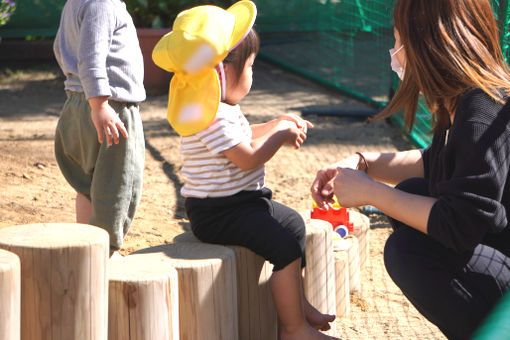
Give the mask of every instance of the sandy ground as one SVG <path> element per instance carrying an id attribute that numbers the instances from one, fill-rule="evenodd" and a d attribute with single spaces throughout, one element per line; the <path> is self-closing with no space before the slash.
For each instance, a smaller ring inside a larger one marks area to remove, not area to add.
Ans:
<path id="1" fill-rule="evenodd" d="M 63 80 L 54 64 L 28 65 L 0 65 L 0 228 L 16 225 L 41 222 L 74 222 L 74 194 L 60 173 L 54 158 L 53 147 L 54 131 L 60 109 L 64 101 Z M 273 190 L 275 199 L 301 212 L 311 209 L 310 185 L 320 167 L 357 151 L 385 151 L 404 150 L 412 147 L 402 136 L 399 131 L 384 121 L 364 122 L 353 118 L 307 116 L 316 126 L 309 131 L 307 140 L 299 152 L 285 146 L 267 165 L 267 185 Z M 180 172 L 181 162 L 178 150 L 178 137 L 165 120 L 167 96 L 150 96 L 141 108 L 146 138 L 146 158 L 143 196 L 131 229 L 125 240 L 123 254 L 150 246 L 169 243 L 188 226 L 179 192 L 183 182 Z M 391 230 L 385 218 L 375 214 L 371 217 L 371 262 L 362 272 L 362 292 L 351 296 L 351 314 L 339 319 L 336 328 L 337 335 L 345 339 L 445 339 L 438 329 L 423 318 L 405 298 L 386 273 L 383 262 L 384 243 Z M 262 122 L 290 112 L 300 114 L 302 109 L 314 108 L 370 109 L 363 104 L 257 60 L 254 72 L 254 85 L 251 92 L 240 104 L 251 123 Z"/>

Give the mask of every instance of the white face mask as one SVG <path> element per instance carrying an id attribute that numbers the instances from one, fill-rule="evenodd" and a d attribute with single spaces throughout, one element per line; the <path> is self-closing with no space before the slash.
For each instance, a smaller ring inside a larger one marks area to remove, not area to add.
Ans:
<path id="1" fill-rule="evenodd" d="M 402 80 L 403 79 L 405 70 L 400 63 L 396 57 L 396 54 L 404 47 L 402 44 L 400 48 L 396 50 L 393 48 L 389 50 L 390 55 L 391 59 L 391 67 L 393 71 L 397 73 L 398 77 Z"/>

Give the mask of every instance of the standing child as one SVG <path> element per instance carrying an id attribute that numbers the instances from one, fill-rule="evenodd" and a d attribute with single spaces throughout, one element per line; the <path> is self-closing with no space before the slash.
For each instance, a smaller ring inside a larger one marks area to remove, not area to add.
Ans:
<path id="1" fill-rule="evenodd" d="M 109 232 L 111 252 L 120 249 L 130 226 L 140 199 L 145 150 L 143 131 L 138 103 L 144 100 L 146 95 L 143 85 L 143 60 L 134 25 L 124 3 L 120 0 L 68 0 L 64 7 L 59 28 L 54 43 L 55 56 L 66 78 L 64 83 L 67 96 L 57 127 L 55 139 L 55 156 L 65 178 L 76 191 L 76 222 L 100 226 Z M 119 138 L 119 131 L 124 138 Z"/>
<path id="2" fill-rule="evenodd" d="M 187 179 L 180 193 L 186 198 L 185 207 L 194 235 L 203 242 L 245 246 L 274 264 L 270 287 L 281 324 L 281 340 L 332 339 L 315 329 L 328 330 L 335 316 L 319 313 L 304 297 L 301 270 L 305 263 L 305 223 L 297 212 L 272 200 L 272 192 L 264 186 L 264 164 L 285 144 L 299 148 L 306 138 L 306 129 L 312 125 L 296 116 L 287 115 L 264 124 L 250 125 L 236 103 L 248 93 L 252 84 L 252 67 L 259 45 L 258 37 L 252 29 L 256 14 L 255 5 L 250 1 L 239 1 L 227 10 L 212 6 L 199 6 L 183 12 L 176 19 L 172 31 L 161 39 L 153 51 L 153 58 L 157 65 L 174 74 L 170 87 L 168 118 L 174 129 L 181 135 L 182 173 Z"/>

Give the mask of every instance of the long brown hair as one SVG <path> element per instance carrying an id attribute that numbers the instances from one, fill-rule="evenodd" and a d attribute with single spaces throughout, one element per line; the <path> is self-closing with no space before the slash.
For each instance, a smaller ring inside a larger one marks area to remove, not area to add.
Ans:
<path id="1" fill-rule="evenodd" d="M 424 95 L 425 103 L 433 116 L 433 126 L 435 130 L 449 126 L 449 115 L 455 111 L 459 96 L 469 88 L 478 87 L 496 100 L 502 102 L 503 94 L 498 89 L 510 95 L 510 74 L 502 55 L 497 24 L 489 0 L 396 0 L 394 11 L 394 23 L 404 48 L 406 59 L 404 78 L 388 106 L 374 118 L 381 118 L 389 116 L 398 110 L 405 109 L 405 126 L 411 130 L 413 125 L 420 93 Z"/>

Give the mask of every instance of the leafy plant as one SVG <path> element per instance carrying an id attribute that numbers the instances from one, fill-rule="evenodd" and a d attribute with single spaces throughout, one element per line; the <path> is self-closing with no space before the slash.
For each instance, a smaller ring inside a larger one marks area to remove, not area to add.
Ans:
<path id="1" fill-rule="evenodd" d="M 12 0 L 0 0 L 0 26 L 5 25 L 9 20 L 16 8 L 16 2 Z"/>
<path id="2" fill-rule="evenodd" d="M 171 28 L 175 18 L 181 11 L 200 5 L 211 4 L 219 7 L 226 8 L 236 2 L 236 0 L 218 0 L 216 1 L 198 0 L 125 0 L 126 5 L 129 12 L 133 18 L 136 28 Z M 0 0 L 1 1 L 10 1 L 8 0 Z"/>

